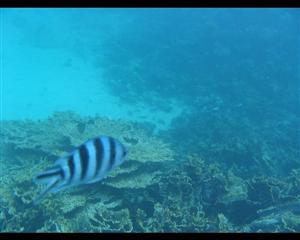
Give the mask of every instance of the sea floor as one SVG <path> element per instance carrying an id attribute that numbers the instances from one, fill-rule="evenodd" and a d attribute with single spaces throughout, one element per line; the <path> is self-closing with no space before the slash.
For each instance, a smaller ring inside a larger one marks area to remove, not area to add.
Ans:
<path id="1" fill-rule="evenodd" d="M 157 130 L 164 130 L 168 128 L 171 121 L 181 113 L 184 108 L 179 102 L 174 100 L 171 104 L 172 107 L 165 111 L 158 109 L 154 109 L 144 104 L 132 105 L 121 103 L 119 99 L 110 92 L 104 82 L 101 69 L 96 67 L 91 63 L 82 58 L 73 55 L 69 52 L 61 49 L 47 49 L 35 48 L 20 44 L 15 43 L 14 46 L 9 46 L 5 54 L 4 72 L 2 81 L 3 89 L 3 120 L 32 119 L 46 118 L 55 111 L 74 111 L 86 116 L 91 115 L 97 115 L 104 116 L 114 119 L 122 118 L 121 119 L 134 121 L 149 122 L 157 127 Z"/>

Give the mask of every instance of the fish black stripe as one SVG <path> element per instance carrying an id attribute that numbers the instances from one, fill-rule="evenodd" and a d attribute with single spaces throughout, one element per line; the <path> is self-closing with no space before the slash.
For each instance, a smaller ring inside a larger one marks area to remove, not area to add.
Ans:
<path id="1" fill-rule="evenodd" d="M 110 155 L 108 168 L 106 169 L 110 170 L 114 164 L 116 159 L 115 160 L 116 152 L 116 146 L 115 142 L 113 138 L 109 137 L 110 154 Z"/>
<path id="2" fill-rule="evenodd" d="M 79 154 L 81 165 L 81 178 L 79 179 L 83 180 L 85 177 L 87 173 L 89 157 L 89 154 L 87 148 L 85 144 L 82 144 L 79 148 Z"/>
<path id="3" fill-rule="evenodd" d="M 64 171 L 60 168 L 59 168 L 55 171 L 51 172 L 47 172 L 39 174 L 36 178 L 37 179 L 41 179 L 50 177 L 59 175 L 61 178 L 63 180 L 65 176 Z"/>
<path id="4" fill-rule="evenodd" d="M 70 171 L 69 181 L 67 182 L 71 183 L 72 179 L 73 178 L 75 173 L 74 158 L 73 154 L 69 156 L 68 161 L 69 173 Z"/>
<path id="5" fill-rule="evenodd" d="M 58 183 L 60 182 L 59 179 L 56 179 L 55 182 L 54 182 L 49 186 L 45 189 L 43 191 L 38 197 L 34 199 L 33 204 L 36 205 L 44 198 L 44 196 L 57 186 Z"/>
<path id="6" fill-rule="evenodd" d="M 65 178 L 65 173 L 64 168 L 63 170 L 60 166 L 60 174 L 63 181 Z"/>
<path id="7" fill-rule="evenodd" d="M 95 147 L 96 157 L 95 171 L 94 176 L 95 177 L 97 176 L 101 168 L 101 164 L 103 163 L 103 146 L 102 142 L 100 138 L 95 138 L 97 139 L 94 139 L 93 143 Z"/>
<path id="8" fill-rule="evenodd" d="M 40 179 L 41 179 L 50 177 L 60 175 L 60 170 L 56 170 L 58 171 L 47 173 L 43 173 L 39 175 L 35 178 Z"/>

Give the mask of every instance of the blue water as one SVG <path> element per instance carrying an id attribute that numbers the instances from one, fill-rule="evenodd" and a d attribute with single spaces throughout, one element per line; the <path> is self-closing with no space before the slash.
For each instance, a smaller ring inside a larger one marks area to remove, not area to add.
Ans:
<path id="1" fill-rule="evenodd" d="M 1 191 L 0 230 L 7 232 L 79 232 L 219 232 L 300 231 L 299 211 L 300 201 L 300 107 L 300 14 L 299 9 L 268 9 L 208 8 L 200 9 L 178 8 L 151 9 L 135 8 L 72 9 L 6 8 L 1 10 L 1 144 L 2 183 L 7 187 Z M 50 196 L 48 201 L 34 208 L 27 207 L 37 188 L 31 181 L 31 175 L 37 174 L 45 164 L 46 159 L 51 162 L 91 135 L 112 134 L 133 148 L 136 140 L 141 147 L 124 168 L 128 175 L 117 174 L 113 180 L 72 191 Z M 172 161 L 162 161 L 163 147 L 159 141 L 164 142 L 173 154 Z M 67 198 L 71 198 L 74 210 L 59 210 L 69 204 Z M 152 138 L 157 139 L 157 146 L 149 146 Z M 83 225 L 77 225 L 71 220 L 84 221 Z M 135 182 L 146 182 L 139 186 Z M 127 128 L 127 122 L 133 125 Z M 97 197 L 88 197 L 92 193 Z"/>

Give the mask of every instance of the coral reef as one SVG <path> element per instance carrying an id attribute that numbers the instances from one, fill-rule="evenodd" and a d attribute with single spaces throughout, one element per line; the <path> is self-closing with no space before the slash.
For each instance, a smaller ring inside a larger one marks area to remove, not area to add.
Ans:
<path id="1" fill-rule="evenodd" d="M 85 212 L 82 212 L 78 217 L 80 223 L 78 231 L 86 230 L 90 232 L 131 232 L 133 229 L 132 221 L 131 220 L 129 210 L 125 208 L 119 209 L 114 209 L 119 205 L 115 202 L 107 203 L 100 202 L 95 204 L 88 207 Z"/>
<path id="2" fill-rule="evenodd" d="M 236 175 L 250 178 L 254 175 L 279 176 L 285 177 L 292 170 L 300 167 L 298 156 L 300 154 L 298 141 L 300 133 L 299 123 L 299 117 L 291 117 L 287 124 L 283 128 L 278 126 L 279 122 L 283 121 L 282 112 L 275 112 L 280 117 L 257 123 L 257 120 L 245 116 L 241 112 L 230 109 L 230 107 L 221 111 L 200 112 L 198 106 L 194 105 L 188 113 L 184 114 L 173 121 L 173 128 L 168 133 L 169 141 L 184 155 L 187 150 L 191 153 L 196 153 L 202 156 L 204 160 L 210 163 L 213 162 L 220 164 L 222 168 L 227 169 L 231 168 Z M 194 128 L 191 132 L 191 124 Z"/>
<path id="3" fill-rule="evenodd" d="M 4 202 L 1 214 L 5 220 L 3 224 L 4 231 L 63 231 L 67 229 L 72 232 L 77 227 L 71 223 L 71 218 L 87 209 L 98 209 L 94 205 L 95 199 L 100 200 L 103 196 L 104 188 L 108 197 L 116 195 L 121 189 L 131 191 L 151 186 L 160 180 L 155 177 L 162 173 L 157 163 L 174 160 L 174 154 L 167 144 L 161 140 L 150 135 L 147 131 L 133 123 L 111 120 L 99 117 L 89 118 L 83 118 L 71 112 L 59 112 L 48 119 L 37 121 L 6 121 L 1 135 L 3 142 L 0 149 L 4 152 L 2 161 L 7 171 L 1 176 L 1 195 Z M 40 189 L 32 182 L 33 177 L 47 167 L 59 156 L 67 153 L 73 147 L 80 144 L 87 139 L 101 134 L 119 138 L 129 150 L 129 160 L 120 168 L 115 171 L 102 182 L 82 188 L 57 193 L 44 200 L 40 205 L 35 207 L 30 205 L 33 198 Z M 115 230 L 123 231 L 131 229 L 129 221 L 124 228 L 120 225 L 114 227 L 109 225 L 112 221 L 106 218 L 113 213 L 108 208 L 106 213 L 99 212 L 96 218 L 100 218 L 105 222 L 103 226 L 93 227 L 92 231 L 106 231 Z M 116 216 L 129 219 L 128 210 L 122 209 Z M 37 224 L 26 225 L 27 220 Z M 100 186 L 100 190 L 95 189 L 96 185 Z M 101 207 L 98 211 L 106 208 Z M 49 219 L 42 221 L 38 219 Z"/>
<path id="4" fill-rule="evenodd" d="M 242 178 L 234 166 L 226 169 L 216 162 L 208 163 L 206 159 L 196 153 L 181 155 L 179 159 L 169 145 L 140 126 L 134 123 L 110 120 L 102 117 L 82 117 L 70 112 L 58 112 L 48 119 L 39 121 L 5 122 L 4 131 L 0 133 L 3 138 L 1 163 L 5 170 L 0 179 L 0 227 L 2 232 L 203 232 L 284 231 L 292 232 L 300 230 L 299 216 L 300 182 L 300 169 L 293 169 L 289 175 L 281 179 L 264 176 L 254 176 L 250 178 Z M 54 161 L 58 155 L 64 154 L 86 139 L 101 134 L 119 137 L 129 150 L 129 160 L 101 182 L 51 194 L 37 206 L 32 206 L 32 200 L 40 190 L 31 180 L 34 176 Z M 56 142 L 59 138 L 65 140 Z"/>
<path id="5" fill-rule="evenodd" d="M 22 151 L 22 157 L 28 151 L 42 152 L 44 154 L 59 156 L 65 153 L 83 142 L 87 139 L 100 135 L 108 135 L 120 139 L 129 149 L 131 159 L 140 162 L 173 160 L 173 154 L 166 143 L 157 138 L 151 136 L 142 128 L 136 127 L 134 123 L 118 120 L 113 120 L 102 117 L 88 117 L 84 118 L 72 112 L 55 112 L 53 116 L 45 120 L 35 121 L 8 121 L 3 124 L 3 129 L 0 136 L 3 140 L 3 145 L 7 157 L 11 151 L 14 157 L 17 151 Z"/>
<path id="6" fill-rule="evenodd" d="M 91 118 L 82 118 L 74 113 L 70 112 L 57 112 L 50 118 L 42 121 L 34 122 L 35 121 L 6 122 L 1 135 L 3 142 L 2 149 L 4 153 L 5 159 L 11 163 L 21 162 L 22 166 L 26 162 L 30 170 L 35 165 L 43 163 L 50 165 L 53 160 L 57 157 L 67 153 L 74 147 L 79 145 L 87 139 L 100 135 L 108 135 L 120 139 L 128 149 L 130 161 L 121 168 L 116 170 L 109 178 L 112 179 L 122 173 L 125 180 L 121 183 L 122 176 L 118 176 L 119 183 L 112 181 L 111 185 L 118 187 L 126 187 L 125 181 L 131 189 L 132 186 L 143 187 L 151 182 L 151 174 L 157 170 L 154 167 L 146 168 L 145 164 L 174 160 L 174 154 L 167 144 L 157 138 L 150 136 L 143 128 L 137 127 L 132 123 L 124 121 L 111 120 L 107 118 L 97 117 Z M 143 171 L 147 171 L 149 177 L 141 181 L 139 175 L 141 174 L 138 170 L 142 165 Z M 127 178 L 129 173 L 135 175 L 135 179 L 132 175 L 130 184 Z M 47 157 L 43 162 L 39 159 L 43 157 Z"/>

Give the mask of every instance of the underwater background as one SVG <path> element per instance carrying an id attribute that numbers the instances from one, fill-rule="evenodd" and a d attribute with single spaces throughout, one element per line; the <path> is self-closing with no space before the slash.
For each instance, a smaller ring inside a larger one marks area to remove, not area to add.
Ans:
<path id="1" fill-rule="evenodd" d="M 300 231 L 300 60 L 300 9 L 211 8 L 196 9 L 182 8 L 113 8 L 93 9 L 1 8 L 1 85 L 0 232 L 295 232 Z M 99 135 L 113 136 L 129 149 L 128 160 L 100 182 L 77 187 L 49 195 L 39 205 L 32 207 L 31 202 L 41 189 L 32 179 L 57 159 L 88 139 Z"/>

